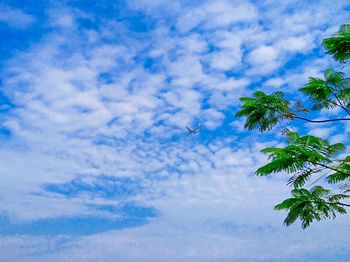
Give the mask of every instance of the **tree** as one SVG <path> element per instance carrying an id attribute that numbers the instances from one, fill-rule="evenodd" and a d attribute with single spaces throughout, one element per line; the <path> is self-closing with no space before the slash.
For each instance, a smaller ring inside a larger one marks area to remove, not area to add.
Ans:
<path id="1" fill-rule="evenodd" d="M 333 219 L 339 214 L 346 214 L 350 204 L 345 203 L 350 196 L 350 187 L 345 183 L 350 181 L 350 155 L 346 156 L 346 146 L 342 143 L 332 144 L 325 139 L 309 135 L 301 136 L 297 132 L 293 132 L 287 127 L 283 131 L 288 143 L 287 147 L 275 148 L 267 148 L 260 151 L 268 155 L 269 162 L 256 170 L 256 174 L 262 176 L 283 172 L 289 175 L 288 184 L 294 188 L 291 192 L 292 197 L 285 200 L 275 206 L 275 210 L 283 210 L 288 212 L 283 224 L 292 225 L 296 220 L 301 219 L 303 229 L 307 228 L 314 220 Z M 283 92 L 275 92 L 269 95 L 262 91 L 255 91 L 251 97 L 243 97 L 239 99 L 242 103 L 240 110 L 236 113 L 236 117 L 245 117 L 244 127 L 249 130 L 257 129 L 261 132 L 267 131 L 282 123 L 292 124 L 296 120 L 306 121 L 314 124 L 344 121 L 350 121 L 350 78 L 346 77 L 344 72 L 337 71 L 332 68 L 327 68 L 324 73 L 324 78 L 310 77 L 307 83 L 299 91 L 306 97 L 306 101 L 293 101 L 286 99 Z M 345 24 L 340 27 L 339 31 L 330 37 L 323 40 L 322 44 L 330 55 L 343 66 L 350 60 L 350 24 Z M 339 117 L 328 119 L 316 119 L 312 117 L 317 111 L 333 109 L 337 107 L 341 110 Z"/>

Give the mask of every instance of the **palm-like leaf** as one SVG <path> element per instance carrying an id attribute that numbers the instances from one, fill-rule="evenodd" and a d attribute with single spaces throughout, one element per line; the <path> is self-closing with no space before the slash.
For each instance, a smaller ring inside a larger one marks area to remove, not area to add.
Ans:
<path id="1" fill-rule="evenodd" d="M 349 180 L 350 178 L 350 164 L 346 162 L 344 162 L 334 168 L 340 171 L 338 171 L 328 176 L 327 179 L 329 183 L 337 183 L 341 182 L 345 180 Z"/>
<path id="2" fill-rule="evenodd" d="M 296 133 L 289 132 L 287 136 L 287 140 L 289 145 L 283 148 L 267 148 L 260 151 L 267 154 L 270 162 L 256 170 L 257 175 L 266 175 L 283 171 L 294 175 L 290 178 L 288 183 L 293 185 L 295 189 L 292 192 L 292 197 L 275 206 L 276 210 L 287 210 L 288 214 L 284 222 L 286 225 L 290 225 L 299 219 L 302 221 L 302 227 L 306 228 L 315 220 L 319 221 L 323 219 L 335 218 L 337 214 L 345 214 L 346 210 L 339 201 L 350 196 L 346 194 L 330 194 L 330 191 L 319 186 L 317 186 L 309 190 L 302 188 L 312 175 L 317 173 L 321 173 L 326 169 L 334 172 L 326 178 L 332 183 L 350 179 L 350 156 L 345 158 L 338 166 L 331 165 L 335 157 L 345 150 L 345 145 L 340 143 L 331 144 L 326 140 L 312 136 L 300 136 Z"/>
<path id="3" fill-rule="evenodd" d="M 296 174 L 289 179 L 287 184 L 291 184 L 295 187 L 293 188 L 299 188 L 304 186 L 305 184 L 310 178 L 313 174 L 317 172 L 317 169 L 305 168 L 305 169 L 300 172 L 301 173 Z"/>
<path id="4" fill-rule="evenodd" d="M 350 24 L 345 24 L 340 27 L 340 28 L 338 32 L 332 36 L 323 40 L 323 46 L 327 49 L 327 53 L 331 54 L 335 60 L 336 60 L 343 63 L 347 61 L 350 57 Z"/>
<path id="5" fill-rule="evenodd" d="M 288 112 L 290 115 L 291 111 L 289 107 L 290 102 L 283 98 L 283 92 L 276 92 L 270 95 L 268 95 L 261 91 L 256 91 L 258 92 L 253 93 L 252 97 L 243 97 L 239 100 L 244 103 L 241 107 L 241 110 L 236 113 L 236 117 L 246 117 L 246 121 L 244 127 L 250 130 L 257 128 L 261 131 L 270 130 L 281 120 L 288 117 Z"/>
<path id="6" fill-rule="evenodd" d="M 311 77 L 305 86 L 298 90 L 303 93 L 313 102 L 312 110 L 329 109 L 338 106 L 348 109 L 349 108 L 350 94 L 350 79 L 345 77 L 344 72 L 335 72 L 331 67 L 325 71 L 324 76 L 324 80 L 319 78 Z"/>
<path id="7" fill-rule="evenodd" d="M 350 155 L 341 160 L 335 158 L 346 149 L 343 143 L 330 144 L 327 140 L 312 136 L 300 136 L 286 127 L 283 134 L 287 136 L 288 145 L 283 148 L 267 148 L 260 151 L 268 155 L 269 162 L 256 170 L 256 174 L 264 176 L 274 173 L 282 172 L 292 175 L 287 184 L 293 185 L 292 197 L 277 205 L 275 209 L 289 211 L 284 223 L 288 226 L 300 218 L 303 228 L 308 227 L 314 220 L 318 221 L 324 219 L 335 218 L 337 214 L 345 214 L 347 210 L 343 207 L 350 207 L 350 205 L 340 201 L 350 197 L 350 186 L 340 194 L 333 194 L 328 190 L 318 185 L 310 190 L 302 187 L 308 186 L 307 182 L 313 177 L 318 175 L 311 185 L 323 179 L 330 183 L 336 183 L 350 180 Z M 343 117 L 333 119 L 317 120 L 310 119 L 302 115 L 311 111 L 304 107 L 302 101 L 297 101 L 291 105 L 289 101 L 285 99 L 282 92 L 267 94 L 261 91 L 257 91 L 250 97 L 244 97 L 239 100 L 243 103 L 241 109 L 236 113 L 236 117 L 246 117 L 245 127 L 249 130 L 257 128 L 261 131 L 270 130 L 278 123 L 284 120 L 298 119 L 315 123 L 320 123 L 345 120 L 350 119 Z M 299 89 L 309 100 L 312 104 L 311 110 L 329 109 L 339 107 L 350 116 L 350 78 L 346 78 L 344 73 L 329 68 L 324 73 L 324 78 L 310 77 L 305 86 Z M 350 59 L 350 23 L 341 26 L 337 33 L 323 41 L 323 45 L 335 60 L 345 63 Z"/>
<path id="8" fill-rule="evenodd" d="M 302 228 L 305 229 L 315 220 L 319 221 L 323 219 L 335 218 L 337 214 L 346 214 L 346 209 L 338 202 L 341 200 L 350 197 L 349 195 L 343 194 L 332 195 L 329 190 L 325 189 L 320 186 L 316 186 L 310 190 L 304 189 L 296 189 L 292 190 L 292 196 L 294 197 L 285 200 L 281 203 L 275 206 L 275 210 L 284 210 L 288 211 L 287 217 L 284 221 L 285 225 L 290 225 L 294 223 L 297 219 L 300 219 L 302 223 Z"/>
<path id="9" fill-rule="evenodd" d="M 345 145 L 339 143 L 335 144 L 331 144 L 326 140 L 312 136 L 300 136 L 296 133 L 290 132 L 287 137 L 289 144 L 286 148 L 267 148 L 260 151 L 269 155 L 270 162 L 263 166 L 257 169 L 256 173 L 259 175 L 266 175 L 283 171 L 290 173 L 294 173 L 300 171 L 305 172 L 303 176 L 304 179 L 308 179 L 313 172 L 306 172 L 306 168 L 311 165 L 311 166 L 324 165 L 332 162 L 331 158 L 342 152 L 345 148 Z M 300 184 L 296 187 L 300 187 L 306 181 L 300 178 L 294 181 Z"/>
<path id="10" fill-rule="evenodd" d="M 313 103 L 314 104 L 312 108 L 314 110 L 318 110 L 324 108 L 331 108 L 335 106 L 335 105 L 332 101 L 331 94 L 332 96 L 332 90 L 327 86 L 325 81 L 321 79 L 312 77 L 310 77 L 308 82 L 304 87 L 299 89 L 300 91 L 309 97 L 309 98 Z"/>

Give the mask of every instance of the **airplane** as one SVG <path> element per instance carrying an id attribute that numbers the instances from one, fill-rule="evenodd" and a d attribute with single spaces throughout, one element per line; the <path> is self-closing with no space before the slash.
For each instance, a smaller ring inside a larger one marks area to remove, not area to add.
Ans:
<path id="1" fill-rule="evenodd" d="M 193 129 L 192 129 L 187 126 L 186 127 L 188 131 L 188 134 L 186 135 L 190 135 L 188 136 L 193 135 L 200 133 L 199 132 L 199 130 L 201 127 L 199 124 L 198 127 L 197 127 Z"/>

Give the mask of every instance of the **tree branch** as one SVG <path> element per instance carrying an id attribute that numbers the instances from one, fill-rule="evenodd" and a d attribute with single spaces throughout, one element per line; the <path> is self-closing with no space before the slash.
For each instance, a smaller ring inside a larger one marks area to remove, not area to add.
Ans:
<path id="1" fill-rule="evenodd" d="M 350 204 L 347 204 L 339 202 L 324 202 L 327 204 L 335 204 L 344 206 L 349 207 L 350 207 Z"/>
<path id="2" fill-rule="evenodd" d="M 313 123 L 323 123 L 339 121 L 349 121 L 350 119 L 350 118 L 337 118 L 333 119 L 317 120 L 313 120 L 299 116 L 292 112 L 288 113 L 281 112 L 274 107 L 269 106 L 265 105 L 260 105 L 268 109 L 272 109 L 276 112 L 281 115 L 287 116 L 288 118 L 288 114 L 290 114 L 289 118 L 296 119 L 298 119 Z"/>
<path id="3" fill-rule="evenodd" d="M 312 120 L 293 114 L 293 118 L 298 119 L 300 119 L 308 122 L 317 123 L 336 122 L 334 121 L 349 121 L 350 119 L 350 118 L 337 118 L 333 119 L 319 120 Z"/>
<path id="4" fill-rule="evenodd" d="M 329 172 L 333 171 L 331 170 L 329 170 L 329 171 L 320 176 L 320 177 L 310 184 L 307 186 L 310 186 L 316 183 L 324 177 L 329 174 Z"/>
<path id="5" fill-rule="evenodd" d="M 324 167 L 333 171 L 341 173 L 345 175 L 350 176 L 350 173 L 347 173 L 343 171 L 336 168 L 331 167 L 321 163 L 313 162 L 310 161 L 310 163 L 315 164 L 313 165 L 318 165 Z"/>
<path id="6" fill-rule="evenodd" d="M 340 107 L 349 115 L 350 115 L 350 111 L 346 108 L 338 97 L 333 91 L 332 93 L 334 97 L 335 97 L 338 102 Z"/>

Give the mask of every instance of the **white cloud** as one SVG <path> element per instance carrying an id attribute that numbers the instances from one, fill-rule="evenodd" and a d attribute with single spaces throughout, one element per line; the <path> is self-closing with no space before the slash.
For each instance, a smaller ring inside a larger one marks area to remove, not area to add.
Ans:
<path id="1" fill-rule="evenodd" d="M 310 35 L 306 35 L 304 36 L 294 37 L 290 37 L 286 39 L 283 39 L 279 42 L 275 45 L 283 50 L 289 51 L 306 53 L 310 51 L 315 45 L 312 41 Z"/>
<path id="2" fill-rule="evenodd" d="M 211 65 L 214 69 L 226 71 L 227 70 L 231 70 L 240 65 L 241 59 L 241 55 L 239 54 L 241 53 L 220 51 L 221 52 L 215 52 L 211 57 Z"/>
<path id="3" fill-rule="evenodd" d="M 205 40 L 201 38 L 199 34 L 193 33 L 187 37 L 181 38 L 178 40 L 181 47 L 185 49 L 187 51 L 185 52 L 198 53 L 204 53 L 208 50 L 208 46 L 206 41 Z"/>
<path id="4" fill-rule="evenodd" d="M 203 25 L 204 27 L 209 29 L 213 28 L 222 27 L 226 27 L 238 22 L 243 22 L 253 20 L 257 18 L 257 12 L 256 8 L 252 5 L 248 3 L 233 2 L 222 0 L 224 1 L 217 1 L 214 3 L 209 1 L 201 6 L 195 8 L 191 7 L 191 9 L 179 18 L 177 23 L 177 27 L 180 32 L 187 32 L 191 30 L 199 25 Z"/>
<path id="5" fill-rule="evenodd" d="M 270 46 L 262 46 L 253 50 L 249 55 L 249 62 L 253 64 L 259 64 L 257 65 L 273 62 L 277 59 L 278 55 L 278 52 L 274 47 Z"/>
<path id="6" fill-rule="evenodd" d="M 233 2 L 227 1 L 218 1 L 214 3 L 210 2 L 205 8 L 209 16 L 210 14 L 209 22 L 205 22 L 205 27 L 228 26 L 236 22 L 240 22 L 249 21 L 257 18 L 258 14 L 255 6 L 248 3 Z"/>
<path id="7" fill-rule="evenodd" d="M 261 76 L 265 77 L 263 85 L 276 88 L 286 85 L 288 92 L 293 92 L 310 76 L 318 76 L 329 63 L 326 59 L 303 61 L 295 68 L 284 67 L 282 76 L 277 70 L 294 58 L 297 53 L 310 51 L 316 41 L 343 16 L 323 5 L 315 11 L 318 23 L 304 6 L 299 14 L 288 13 L 285 2 L 275 5 L 237 1 L 226 1 L 194 3 L 158 1 L 132 1 L 127 5 L 155 20 L 155 29 L 135 34 L 119 23 L 101 23 L 98 29 L 79 32 L 75 19 L 86 14 L 66 9 L 51 15 L 51 23 L 64 29 L 57 34 L 53 33 L 21 56 L 16 57 L 8 65 L 9 74 L 4 77 L 4 91 L 16 106 L 3 122 L 12 132 L 13 138 L 6 142 L 6 147 L 0 154 L 0 170 L 3 175 L 0 197 L 4 204 L 2 209 L 15 221 L 78 215 L 105 215 L 86 206 L 103 204 L 118 205 L 123 200 L 103 198 L 91 192 L 72 197 L 47 192 L 42 188 L 43 184 L 68 183 L 77 177 L 84 177 L 84 181 L 94 181 L 103 174 L 108 176 L 135 178 L 146 190 L 126 199 L 154 207 L 159 211 L 159 216 L 148 225 L 73 239 L 64 249 L 58 250 L 59 238 L 13 236 L 0 238 L 0 260 L 41 260 L 64 261 L 71 259 L 85 261 L 161 261 L 166 256 L 169 261 L 238 261 L 245 259 L 252 261 L 283 260 L 322 253 L 325 249 L 339 252 L 348 246 L 345 220 L 317 225 L 306 234 L 297 227 L 283 228 L 283 214 L 272 211 L 273 205 L 287 196 L 289 188 L 285 186 L 286 177 L 278 176 L 263 178 L 253 175 L 257 166 L 266 161 L 266 156 L 257 152 L 267 144 L 259 144 L 254 140 L 263 140 L 262 136 L 239 137 L 234 127 L 228 137 L 222 131 L 224 120 L 229 119 L 233 126 L 242 131 L 242 124 L 232 118 L 233 110 L 238 104 L 238 98 L 256 88 Z M 199 136 L 186 136 L 185 125 L 195 125 L 197 121 L 204 125 Z M 334 130 L 322 126 L 309 132 L 323 136 L 330 135 Z M 75 45 L 66 53 L 65 45 L 73 33 Z M 144 58 L 154 60 L 154 68 L 144 68 Z M 15 252 L 8 252 L 10 246 L 18 246 Z M 275 246 L 281 252 L 276 252 L 270 246 Z M 272 79 L 265 75 L 274 72 Z"/>
<path id="8" fill-rule="evenodd" d="M 8 6 L 0 5 L 0 22 L 2 22 L 6 23 L 10 26 L 15 28 L 22 29 L 29 27 L 30 25 L 34 23 L 35 19 L 35 17 L 26 13 L 19 9 L 13 8 Z"/>
<path id="9" fill-rule="evenodd" d="M 72 27 L 74 24 L 74 17 L 70 14 L 60 14 L 56 13 L 52 18 L 52 24 L 56 26 L 65 27 Z"/>
<path id="10" fill-rule="evenodd" d="M 243 89 L 247 87 L 251 81 L 250 79 L 244 78 L 236 79 L 230 78 L 218 83 L 215 87 L 216 87 L 221 90 L 230 91 L 236 90 L 237 92 L 241 89 Z"/>
<path id="11" fill-rule="evenodd" d="M 323 73 L 330 65 L 330 60 L 326 58 L 321 58 L 323 59 L 315 59 L 311 61 L 306 62 L 303 66 L 303 67 L 298 70 L 294 70 L 284 76 L 285 82 L 290 87 L 292 87 L 290 89 L 286 89 L 287 92 L 293 92 L 298 89 L 305 85 L 307 82 L 309 77 L 316 77 L 321 78 L 323 77 Z"/>
<path id="12" fill-rule="evenodd" d="M 332 144 L 339 143 L 345 143 L 347 140 L 347 134 L 343 133 L 344 134 L 339 134 L 333 135 L 329 138 L 329 142 Z"/>
<path id="13" fill-rule="evenodd" d="M 208 109 L 203 111 L 203 120 L 205 120 L 205 125 L 209 130 L 215 129 L 221 125 L 224 118 L 224 114 L 216 110 L 212 109 Z"/>
<path id="14" fill-rule="evenodd" d="M 317 128 L 311 128 L 311 130 L 307 133 L 310 135 L 312 135 L 318 137 L 325 138 L 325 139 L 329 137 L 332 131 L 334 131 L 334 127 L 319 127 Z"/>
<path id="15" fill-rule="evenodd" d="M 267 81 L 265 82 L 265 86 L 269 87 L 278 88 L 282 86 L 285 82 L 282 78 L 276 77 L 278 78 L 271 78 Z"/>
<path id="16" fill-rule="evenodd" d="M 131 0 L 126 3 L 133 9 L 139 10 L 138 9 L 145 11 L 143 12 L 148 12 L 152 13 L 156 12 L 159 16 L 160 9 L 162 11 L 166 10 L 168 12 L 177 12 L 181 11 L 181 1 L 172 1 L 170 2 L 166 0 Z"/>

